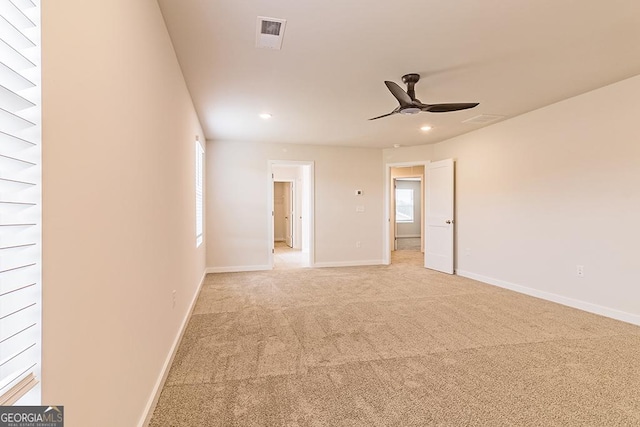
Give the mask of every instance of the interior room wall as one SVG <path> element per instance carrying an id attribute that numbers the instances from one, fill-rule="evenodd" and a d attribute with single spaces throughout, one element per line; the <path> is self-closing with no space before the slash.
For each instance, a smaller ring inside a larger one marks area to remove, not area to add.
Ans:
<path id="1" fill-rule="evenodd" d="M 156 1 L 113 0 L 102 2 L 70 0 L 42 2 L 43 50 L 43 403 L 65 405 L 65 425 L 98 427 L 135 426 L 141 422 L 201 280 L 205 267 L 205 244 L 196 249 L 195 226 L 195 136 L 205 141 Z"/>
<path id="2" fill-rule="evenodd" d="M 207 145 L 208 174 L 207 179 L 207 238 L 208 242 L 207 265 L 211 271 L 265 269 L 269 267 L 269 229 L 271 219 L 267 207 L 270 202 L 268 191 L 269 181 L 268 160 L 313 161 L 315 173 L 315 266 L 374 264 L 382 263 L 383 175 L 381 150 L 375 149 L 287 144 L 248 143 L 209 141 Z M 355 190 L 362 190 L 364 195 L 356 196 Z M 364 212 L 355 212 L 358 206 L 364 207 Z"/>
<path id="3" fill-rule="evenodd" d="M 637 215 L 640 210 L 640 147 L 636 123 L 640 108 L 640 75 L 432 146 L 433 160 L 454 158 L 456 162 L 457 273 L 584 309 L 640 324 L 640 290 L 635 266 L 639 256 L 640 229 L 637 225 Z M 395 150 L 385 150 L 385 158 L 402 154 Z M 577 277 L 578 265 L 584 266 L 584 277 Z"/>
<path id="4" fill-rule="evenodd" d="M 427 161 L 433 159 L 433 145 L 421 145 L 417 146 L 383 149 L 383 159 L 385 164 L 411 163 L 419 161 Z"/>

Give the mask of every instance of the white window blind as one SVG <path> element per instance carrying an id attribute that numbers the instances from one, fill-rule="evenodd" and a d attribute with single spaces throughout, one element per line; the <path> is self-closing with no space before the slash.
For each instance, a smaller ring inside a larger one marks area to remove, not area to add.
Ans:
<path id="1" fill-rule="evenodd" d="M 196 246 L 199 247 L 203 242 L 203 178 L 204 172 L 203 168 L 204 158 L 204 151 L 197 137 L 195 143 L 195 187 L 196 191 L 195 196 L 196 202 L 195 206 L 196 214 Z"/>
<path id="2" fill-rule="evenodd" d="M 401 223 L 414 223 L 414 196 L 413 189 L 396 189 L 396 222 Z"/>
<path id="3" fill-rule="evenodd" d="M 40 4 L 38 0 L 0 0 L 0 405 L 11 405 L 15 403 L 30 405 L 40 405 L 40 389 L 39 385 L 41 357 L 41 159 L 40 23 Z"/>

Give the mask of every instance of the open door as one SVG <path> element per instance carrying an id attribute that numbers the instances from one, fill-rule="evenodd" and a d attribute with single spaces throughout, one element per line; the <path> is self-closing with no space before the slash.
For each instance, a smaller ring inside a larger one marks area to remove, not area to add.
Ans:
<path id="1" fill-rule="evenodd" d="M 396 178 L 393 178 L 393 196 L 391 199 L 392 206 L 391 209 L 392 225 L 393 251 L 398 251 L 397 238 L 398 230 L 396 213 L 397 195 L 396 191 L 397 187 L 397 183 Z"/>
<path id="2" fill-rule="evenodd" d="M 431 163 L 426 166 L 425 223 L 425 267 L 431 269 L 450 274 L 454 274 L 454 163 L 453 158 Z"/>
<path id="3" fill-rule="evenodd" d="M 293 246 L 293 235 L 294 215 L 293 210 L 294 202 L 293 187 L 294 187 L 292 182 L 285 182 L 284 185 L 284 198 L 285 240 L 286 245 L 292 248 Z"/>

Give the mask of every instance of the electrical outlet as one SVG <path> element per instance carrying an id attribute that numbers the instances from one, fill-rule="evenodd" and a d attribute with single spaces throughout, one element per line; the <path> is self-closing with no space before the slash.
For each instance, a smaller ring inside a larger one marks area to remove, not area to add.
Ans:
<path id="1" fill-rule="evenodd" d="M 172 293 L 172 308 L 175 308 L 176 304 L 176 290 L 173 290 Z"/>
<path id="2" fill-rule="evenodd" d="M 577 277 L 581 277 L 580 278 L 584 277 L 584 266 L 582 265 L 577 265 L 576 268 L 576 273 Z"/>
<path id="3" fill-rule="evenodd" d="M 360 248 L 361 247 L 361 243 L 360 241 L 356 241 L 356 248 Z"/>
<path id="4" fill-rule="evenodd" d="M 471 248 L 465 248 L 464 252 L 465 256 L 470 256 L 471 254 Z"/>

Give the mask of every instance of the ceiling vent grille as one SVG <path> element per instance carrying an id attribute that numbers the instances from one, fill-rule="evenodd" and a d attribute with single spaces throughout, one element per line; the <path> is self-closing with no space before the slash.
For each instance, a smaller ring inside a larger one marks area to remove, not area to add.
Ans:
<path id="1" fill-rule="evenodd" d="M 284 19 L 273 18 L 258 16 L 257 20 L 256 39 L 256 47 L 258 48 L 275 49 L 280 50 L 282 46 L 282 42 L 286 24 L 286 20 Z"/>
<path id="2" fill-rule="evenodd" d="M 505 118 L 505 116 L 499 115 L 486 114 L 482 114 L 477 116 L 476 116 L 463 121 L 463 123 L 474 124 L 486 124 L 494 122 Z"/>

